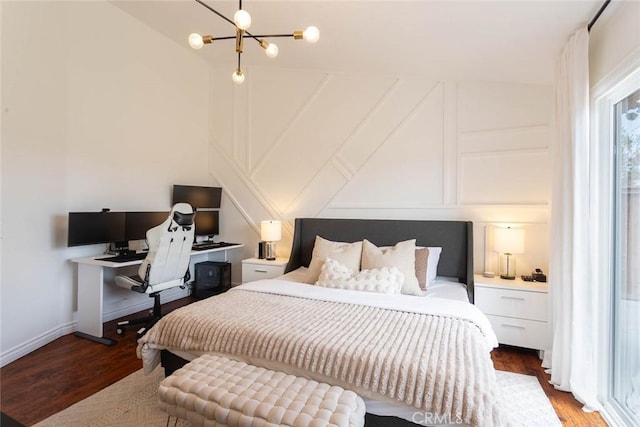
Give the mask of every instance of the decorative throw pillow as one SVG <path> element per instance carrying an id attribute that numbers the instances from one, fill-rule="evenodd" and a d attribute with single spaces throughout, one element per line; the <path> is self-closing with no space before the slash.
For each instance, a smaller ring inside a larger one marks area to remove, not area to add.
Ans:
<path id="1" fill-rule="evenodd" d="M 429 252 L 428 248 L 425 247 L 421 248 L 417 248 L 415 252 L 415 274 L 419 285 L 422 291 L 426 291 L 427 287 L 427 268 L 428 262 Z"/>
<path id="2" fill-rule="evenodd" d="M 437 268 L 442 248 L 440 247 L 417 247 L 415 254 L 415 270 L 417 279 L 420 287 L 423 291 L 427 291 L 427 285 L 435 280 L 437 273 Z"/>
<path id="3" fill-rule="evenodd" d="M 362 251 L 362 241 L 351 243 L 329 241 L 319 236 L 316 236 L 307 278 L 306 283 L 312 284 L 317 281 L 322 267 L 327 257 L 334 259 L 349 268 L 352 272 L 356 272 L 360 270 L 360 266 Z"/>
<path id="4" fill-rule="evenodd" d="M 404 276 L 397 267 L 384 267 L 352 273 L 350 269 L 333 259 L 327 258 L 321 269 L 318 280 L 315 284 L 322 287 L 373 292 L 388 294 L 400 294 L 404 280 Z"/>
<path id="5" fill-rule="evenodd" d="M 421 295 L 422 293 L 415 272 L 415 252 L 416 248 L 415 244 L 416 240 L 413 239 L 398 243 L 392 247 L 385 249 L 379 248 L 372 243 L 365 239 L 362 246 L 362 260 L 361 267 L 363 270 L 383 267 L 397 267 L 404 276 L 404 282 L 402 288 L 402 293 L 412 295 Z"/>

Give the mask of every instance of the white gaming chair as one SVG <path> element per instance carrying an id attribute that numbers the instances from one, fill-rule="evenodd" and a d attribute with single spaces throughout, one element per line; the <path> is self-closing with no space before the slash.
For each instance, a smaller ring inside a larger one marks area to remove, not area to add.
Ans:
<path id="1" fill-rule="evenodd" d="M 167 219 L 161 224 L 147 231 L 146 236 L 149 252 L 139 268 L 137 276 L 116 275 L 115 280 L 116 285 L 140 293 L 145 293 L 154 298 L 154 306 L 148 317 L 119 322 L 117 332 L 121 336 L 124 332 L 124 326 L 131 324 L 145 324 L 137 333 L 137 339 L 145 334 L 161 317 L 160 291 L 178 286 L 183 287 L 190 278 L 189 264 L 195 229 L 194 222 L 194 213 L 192 207 L 186 203 L 177 203 L 172 208 Z"/>

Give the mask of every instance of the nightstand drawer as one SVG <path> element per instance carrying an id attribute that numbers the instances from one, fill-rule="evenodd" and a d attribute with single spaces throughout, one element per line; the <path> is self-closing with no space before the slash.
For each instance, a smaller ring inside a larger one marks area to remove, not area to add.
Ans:
<path id="1" fill-rule="evenodd" d="M 477 286 L 475 289 L 475 304 L 484 313 L 488 315 L 493 315 L 547 322 L 548 318 L 547 297 L 546 293 L 483 287 Z"/>
<path id="2" fill-rule="evenodd" d="M 264 279 L 271 279 L 283 275 L 286 266 L 287 260 L 282 258 L 272 261 L 262 259 L 252 258 L 250 259 L 242 260 L 242 282 L 244 283 Z"/>
<path id="3" fill-rule="evenodd" d="M 547 348 L 547 322 L 528 320 L 490 315 L 487 315 L 500 344 L 504 344 L 533 349 L 544 350 Z"/>

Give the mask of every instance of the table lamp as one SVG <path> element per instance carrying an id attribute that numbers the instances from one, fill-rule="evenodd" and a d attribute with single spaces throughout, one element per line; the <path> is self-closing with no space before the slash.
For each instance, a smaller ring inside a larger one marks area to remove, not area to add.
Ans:
<path id="1" fill-rule="evenodd" d="M 266 220 L 261 222 L 261 240 L 265 242 L 265 251 L 264 255 L 266 260 L 276 260 L 276 242 L 281 240 L 281 222 L 276 220 Z"/>
<path id="2" fill-rule="evenodd" d="M 524 252 L 524 240 L 525 236 L 524 229 L 507 227 L 508 228 L 496 228 L 494 232 L 494 250 L 500 253 L 500 277 L 503 279 L 514 280 L 516 276 L 516 259 L 514 254 L 519 254 Z"/>

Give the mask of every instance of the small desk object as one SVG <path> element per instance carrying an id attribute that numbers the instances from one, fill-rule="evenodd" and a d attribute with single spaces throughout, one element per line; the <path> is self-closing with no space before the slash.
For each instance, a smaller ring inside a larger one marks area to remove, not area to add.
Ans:
<path id="1" fill-rule="evenodd" d="M 78 264 L 78 284 L 77 305 L 78 315 L 76 336 L 98 342 L 107 345 L 114 345 L 116 341 L 103 336 L 103 296 L 104 268 L 119 268 L 141 264 L 144 260 L 136 260 L 124 262 L 109 262 L 105 255 L 101 254 L 96 256 L 72 259 L 71 261 Z M 227 250 L 242 248 L 244 244 L 234 244 L 216 248 L 191 252 L 191 257 L 224 251 L 224 259 L 227 260 Z"/>

